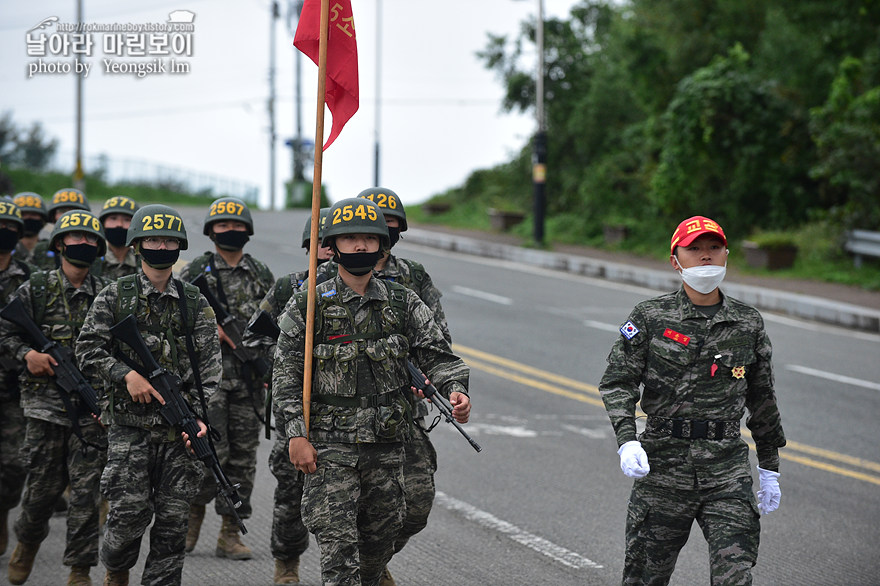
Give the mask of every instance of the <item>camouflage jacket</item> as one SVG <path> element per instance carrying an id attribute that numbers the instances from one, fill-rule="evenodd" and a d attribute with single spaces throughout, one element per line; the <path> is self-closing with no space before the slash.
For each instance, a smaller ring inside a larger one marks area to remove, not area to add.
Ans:
<path id="1" fill-rule="evenodd" d="M 9 265 L 5 270 L 0 271 L 0 307 L 5 307 L 21 284 L 28 279 L 30 271 L 34 269 L 26 264 L 22 265 L 20 259 L 17 263 L 17 256 L 13 255 Z M 9 399 L 19 396 L 18 387 L 18 374 L 22 366 L 22 362 L 18 360 L 4 347 L 0 345 L 0 398 Z M 1 323 L 0 325 L 0 332 L 4 331 Z"/>
<path id="2" fill-rule="evenodd" d="M 694 420 L 718 420 L 739 422 L 748 409 L 747 425 L 757 446 L 759 466 L 772 470 L 778 470 L 778 448 L 786 444 L 775 396 L 771 363 L 771 345 L 758 310 L 722 294 L 722 305 L 713 317 L 708 318 L 696 309 L 683 289 L 639 303 L 631 313 L 608 357 L 608 364 L 599 388 L 619 444 L 636 439 L 635 408 L 637 402 L 648 416 Z M 747 444 L 740 438 L 716 440 L 671 438 L 648 430 L 639 439 L 648 454 L 652 472 L 644 480 L 684 488 L 710 485 L 750 474 Z"/>
<path id="3" fill-rule="evenodd" d="M 22 301 L 26 311 L 35 321 L 47 338 L 76 351 L 75 343 L 89 308 L 98 294 L 108 283 L 105 279 L 88 274 L 81 286 L 76 289 L 61 269 L 48 271 L 34 271 L 29 280 L 22 284 L 13 295 Z M 72 425 L 60 393 L 66 393 L 56 385 L 54 376 L 33 376 L 25 366 L 20 377 L 21 405 L 26 416 L 66 426 Z M 3 320 L 2 343 L 5 352 L 24 366 L 24 357 L 30 350 L 35 349 L 25 333 L 15 325 Z M 35 277 L 40 272 L 39 280 L 45 283 L 45 290 L 35 290 Z M 73 406 L 79 408 L 79 395 L 68 395 Z M 87 421 L 91 417 L 85 414 Z"/>
<path id="4" fill-rule="evenodd" d="M 60 260 L 60 253 L 56 250 L 49 250 L 49 239 L 39 240 L 32 251 L 28 260 L 32 264 L 42 270 L 50 270 L 58 267 Z"/>
<path id="5" fill-rule="evenodd" d="M 388 280 L 399 283 L 414 291 L 423 302 L 431 309 L 435 321 L 440 328 L 446 341 L 451 344 L 452 340 L 449 332 L 446 318 L 440 301 L 441 293 L 433 284 L 431 278 L 420 263 L 407 259 L 400 258 L 389 254 L 384 267 L 381 271 L 375 271 L 374 275 L 382 279 Z"/>
<path id="6" fill-rule="evenodd" d="M 128 248 L 125 257 L 120 262 L 109 248 L 104 257 L 98 259 L 100 268 L 99 269 L 101 275 L 111 280 L 115 280 L 120 277 L 136 273 L 140 268 L 140 261 L 133 249 Z"/>
<path id="7" fill-rule="evenodd" d="M 301 287 L 308 275 L 308 270 L 290 273 L 278 279 L 266 294 L 260 302 L 257 311 L 262 310 L 267 312 L 273 321 L 277 323 L 281 313 L 294 293 Z M 245 345 L 250 348 L 258 348 L 261 353 L 266 356 L 274 355 L 276 341 L 264 336 L 257 335 L 247 330 L 244 336 Z"/>
<path id="8" fill-rule="evenodd" d="M 180 278 L 185 281 L 191 281 L 203 271 L 206 276 L 210 289 L 231 316 L 235 317 L 243 333 L 248 322 L 259 306 L 260 302 L 274 284 L 274 276 L 265 264 L 255 259 L 248 254 L 244 254 L 238 264 L 232 268 L 219 254 L 208 252 L 193 260 L 181 270 Z M 231 347 L 222 343 L 223 365 L 224 377 L 228 379 L 239 379 L 243 377 L 241 363 L 234 357 Z M 211 262 L 216 270 L 212 270 Z"/>
<path id="9" fill-rule="evenodd" d="M 36 245 L 34 249 L 28 249 L 20 240 L 16 245 L 13 256 L 18 259 L 27 262 L 32 262 Z M 39 241 L 36 243 L 39 244 Z"/>
<path id="10" fill-rule="evenodd" d="M 160 404 L 155 400 L 147 404 L 135 403 L 129 395 L 124 377 L 133 369 L 119 358 L 121 352 L 138 362 L 135 355 L 128 347 L 111 336 L 109 328 L 129 314 L 119 308 L 119 281 L 111 284 L 99 294 L 87 316 L 77 341 L 76 352 L 77 361 L 83 374 L 94 383 L 101 380 L 106 392 L 98 396 L 103 408 L 102 420 L 109 424 L 118 424 L 150 429 L 167 425 L 158 410 Z M 164 368 L 181 377 L 183 383 L 182 392 L 198 414 L 202 411 L 185 337 L 186 330 L 181 313 L 177 288 L 170 283 L 163 293 L 156 289 L 143 273 L 138 273 L 136 279 L 138 295 L 134 314 L 137 318 L 139 329 L 153 355 Z M 192 325 L 192 338 L 206 402 L 217 389 L 221 376 L 221 355 L 214 313 L 203 296 L 198 295 L 195 314 L 188 319 Z"/>
<path id="11" fill-rule="evenodd" d="M 433 318 L 430 309 L 410 290 L 375 278 L 370 280 L 364 297 L 350 288 L 337 276 L 316 286 L 318 302 L 316 312 L 310 427 L 310 440 L 321 443 L 377 443 L 409 439 L 408 419 L 399 408 L 407 409 L 412 398 L 405 361 L 410 354 L 447 398 L 452 391 L 466 392 L 469 371 L 462 361 L 454 355 Z M 295 294 L 286 307 L 279 324 L 281 330 L 276 351 L 273 378 L 273 397 L 288 437 L 306 437 L 302 400 L 305 330 L 302 308 L 305 291 Z M 381 406 L 364 406 L 364 402 L 377 401 Z M 390 434 L 389 422 L 399 424 Z M 393 399 L 389 405 L 383 405 L 384 399 Z"/>

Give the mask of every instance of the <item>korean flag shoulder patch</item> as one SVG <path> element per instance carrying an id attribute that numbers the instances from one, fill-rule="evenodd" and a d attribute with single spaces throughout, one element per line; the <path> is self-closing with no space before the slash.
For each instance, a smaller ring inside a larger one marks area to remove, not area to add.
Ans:
<path id="1" fill-rule="evenodd" d="M 640 331 L 631 321 L 628 321 L 620 327 L 620 331 L 623 336 L 628 340 L 630 340 L 636 336 Z"/>

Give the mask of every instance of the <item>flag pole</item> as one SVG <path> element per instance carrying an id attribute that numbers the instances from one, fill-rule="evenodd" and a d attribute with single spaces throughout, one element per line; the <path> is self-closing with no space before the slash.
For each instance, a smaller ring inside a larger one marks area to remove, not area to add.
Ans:
<path id="1" fill-rule="evenodd" d="M 320 199 L 322 180 L 322 171 L 325 98 L 326 88 L 327 52 L 329 21 L 329 0 L 321 0 L 319 54 L 319 63 L 315 144 L 311 215 L 309 257 L 309 273 L 307 292 L 306 329 L 303 378 L 303 412 L 307 439 L 309 434 L 311 397 L 314 332 L 314 320 L 316 300 L 315 279 L 317 267 L 318 236 L 320 217 Z"/>

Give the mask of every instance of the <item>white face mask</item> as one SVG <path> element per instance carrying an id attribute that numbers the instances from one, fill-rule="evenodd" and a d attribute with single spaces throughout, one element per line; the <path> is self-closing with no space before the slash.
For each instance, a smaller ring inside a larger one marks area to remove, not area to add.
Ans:
<path id="1" fill-rule="evenodd" d="M 726 274 L 726 261 L 724 266 L 710 265 L 697 266 L 688 268 L 681 269 L 680 272 L 681 277 L 685 284 L 702 294 L 708 294 L 715 290 L 723 280 Z M 680 268 L 682 266 L 676 255 L 676 260 Z"/>

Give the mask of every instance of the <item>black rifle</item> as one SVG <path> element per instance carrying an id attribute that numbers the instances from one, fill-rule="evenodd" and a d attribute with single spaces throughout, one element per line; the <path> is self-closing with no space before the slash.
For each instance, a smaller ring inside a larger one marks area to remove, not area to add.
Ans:
<path id="1" fill-rule="evenodd" d="M 275 321 L 267 311 L 260 309 L 253 316 L 247 326 L 248 330 L 257 335 L 267 337 L 277 341 L 280 334 L 280 329 Z"/>
<path id="2" fill-rule="evenodd" d="M 226 310 L 211 290 L 203 272 L 190 282 L 197 286 L 215 312 L 219 324 L 228 338 L 232 341 L 235 346 L 233 353 L 239 361 L 250 367 L 253 373 L 261 379 L 269 372 L 271 365 L 263 356 L 254 356 L 242 343 L 243 329 L 237 319 Z"/>
<path id="3" fill-rule="evenodd" d="M 422 391 L 424 397 L 430 400 L 440 411 L 444 416 L 447 422 L 452 424 L 463 436 L 478 453 L 482 450 L 481 446 L 470 436 L 454 418 L 452 412 L 452 406 L 446 398 L 442 396 L 433 384 L 427 383 L 427 378 L 416 365 L 407 359 L 407 367 L 410 374 L 412 386 Z"/>
<path id="4" fill-rule="evenodd" d="M 201 273 L 190 282 L 197 286 L 215 312 L 218 323 L 222 327 L 225 334 L 236 347 L 232 350 L 234 356 L 243 364 L 243 371 L 245 378 L 248 382 L 247 388 L 251 395 L 253 411 L 262 424 L 271 429 L 271 424 L 259 412 L 255 403 L 253 402 L 258 390 L 253 385 L 260 384 L 271 368 L 271 363 L 261 356 L 256 356 L 244 346 L 242 340 L 243 332 L 239 320 L 229 313 L 213 293 L 208 284 L 205 274 Z M 260 380 L 254 382 L 254 377 Z"/>
<path id="5" fill-rule="evenodd" d="M 246 534 L 247 530 L 236 511 L 241 505 L 241 499 L 237 493 L 240 484 L 232 485 L 222 469 L 214 447 L 207 437 L 199 437 L 200 428 L 194 411 L 181 394 L 181 378 L 162 367 L 153 356 L 138 329 L 135 315 L 129 315 L 109 329 L 111 335 L 131 348 L 140 360 L 140 364 L 135 365 L 126 360 L 126 363 L 147 379 L 153 387 L 164 399 L 165 403 L 160 409 L 161 414 L 169 424 L 180 429 L 187 434 L 196 457 L 210 468 L 218 485 L 218 495 L 222 495 L 232 510 L 232 515 L 242 534 Z M 199 368 L 197 364 L 192 364 L 193 369 Z"/>
<path id="6" fill-rule="evenodd" d="M 78 423 L 78 415 L 70 400 L 69 395 L 73 394 L 78 395 L 84 404 L 96 419 L 100 420 L 101 411 L 97 403 L 97 394 L 95 390 L 84 377 L 76 366 L 73 350 L 47 338 L 39 327 L 27 312 L 20 298 L 13 298 L 0 312 L 1 317 L 15 324 L 24 330 L 31 342 L 35 345 L 34 349 L 41 353 L 49 354 L 57 363 L 53 368 L 57 385 L 65 392 L 61 396 L 78 437 L 82 439 Z"/>

